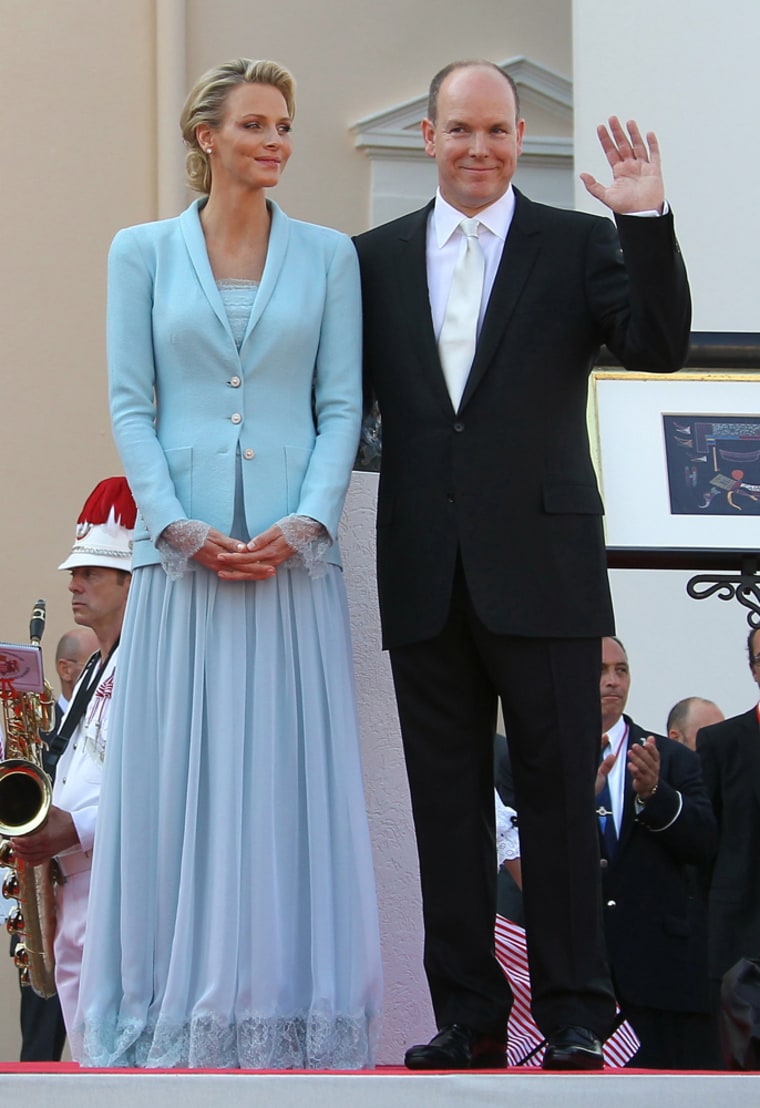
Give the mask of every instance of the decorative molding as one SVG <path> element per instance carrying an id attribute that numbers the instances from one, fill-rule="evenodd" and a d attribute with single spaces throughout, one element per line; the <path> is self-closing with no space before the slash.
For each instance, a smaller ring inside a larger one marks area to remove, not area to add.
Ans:
<path id="1" fill-rule="evenodd" d="M 387 110 L 374 114 L 359 121 L 351 127 L 355 147 L 364 151 L 370 159 L 383 158 L 418 158 L 424 154 L 420 125 L 427 108 L 427 93 Z M 516 83 L 522 102 L 533 104 L 554 116 L 565 125 L 573 120 L 572 81 L 524 56 L 517 56 L 499 64 L 501 69 L 508 71 Z M 523 143 L 523 158 L 568 160 L 574 154 L 572 137 L 526 136 Z"/>

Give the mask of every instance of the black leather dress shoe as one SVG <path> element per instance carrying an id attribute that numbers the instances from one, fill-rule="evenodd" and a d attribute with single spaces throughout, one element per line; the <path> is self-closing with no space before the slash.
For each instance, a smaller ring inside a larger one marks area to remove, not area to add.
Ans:
<path id="1" fill-rule="evenodd" d="M 542 1065 L 544 1070 L 596 1070 L 604 1068 L 604 1060 L 600 1041 L 592 1031 L 578 1026 L 565 1026 L 557 1029 L 549 1035 Z"/>
<path id="2" fill-rule="evenodd" d="M 506 1041 L 483 1035 L 465 1025 L 453 1024 L 441 1029 L 429 1044 L 410 1046 L 405 1055 L 406 1068 L 429 1070 L 457 1070 L 489 1068 L 503 1068 L 507 1067 L 506 1050 Z"/>

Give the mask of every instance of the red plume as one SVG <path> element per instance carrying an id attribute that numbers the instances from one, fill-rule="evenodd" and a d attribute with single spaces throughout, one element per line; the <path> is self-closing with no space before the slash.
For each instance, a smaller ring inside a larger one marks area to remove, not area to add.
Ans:
<path id="1" fill-rule="evenodd" d="M 107 523 L 112 510 L 115 522 L 130 530 L 134 527 L 136 518 L 136 505 L 125 477 L 112 477 L 103 480 L 98 484 L 86 500 L 77 522 L 81 524 L 97 525 Z"/>

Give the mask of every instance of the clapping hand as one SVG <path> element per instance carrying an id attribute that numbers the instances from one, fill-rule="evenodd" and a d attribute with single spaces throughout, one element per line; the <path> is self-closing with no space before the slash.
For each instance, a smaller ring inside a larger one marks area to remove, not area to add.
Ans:
<path id="1" fill-rule="evenodd" d="M 639 800 L 643 803 L 650 799 L 656 790 L 659 778 L 660 764 L 660 757 L 654 737 L 650 735 L 643 743 L 632 744 L 628 752 L 628 769 L 631 775 L 634 790 Z"/>
<path id="2" fill-rule="evenodd" d="M 611 752 L 602 759 L 598 767 L 595 784 L 595 795 L 598 795 L 604 787 L 606 781 L 609 774 L 617 759 L 616 754 Z"/>

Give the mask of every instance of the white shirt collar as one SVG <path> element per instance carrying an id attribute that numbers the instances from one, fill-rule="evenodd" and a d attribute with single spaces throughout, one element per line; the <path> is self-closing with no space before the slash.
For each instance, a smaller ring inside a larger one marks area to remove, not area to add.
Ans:
<path id="1" fill-rule="evenodd" d="M 607 736 L 613 752 L 616 751 L 624 735 L 627 725 L 624 717 L 622 714 L 614 725 L 605 732 Z"/>
<path id="2" fill-rule="evenodd" d="M 516 202 L 513 188 L 510 184 L 504 194 L 496 201 L 478 213 L 476 217 L 481 224 L 503 241 L 506 239 L 513 216 Z M 432 216 L 436 242 L 439 248 L 443 247 L 460 224 L 464 214 L 446 201 L 438 188 L 436 192 L 435 202 Z"/>

